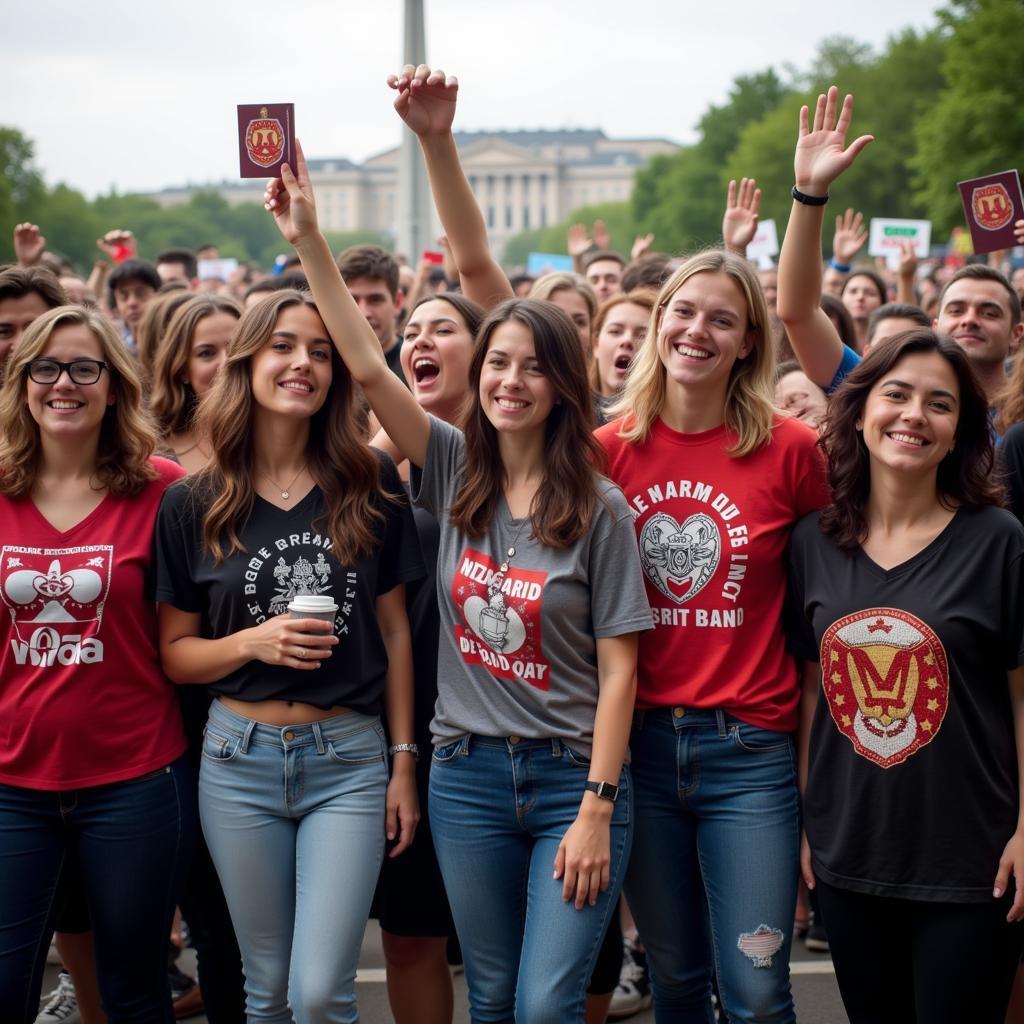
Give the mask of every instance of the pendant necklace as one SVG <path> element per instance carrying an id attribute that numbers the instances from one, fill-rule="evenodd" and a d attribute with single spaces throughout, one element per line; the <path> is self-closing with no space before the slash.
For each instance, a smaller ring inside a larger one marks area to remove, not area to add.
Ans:
<path id="1" fill-rule="evenodd" d="M 291 488 L 306 469 L 305 463 L 296 474 L 292 481 L 284 489 L 264 471 L 262 475 L 276 488 L 280 491 L 280 497 L 284 500 L 289 500 Z"/>
<path id="2" fill-rule="evenodd" d="M 504 560 L 500 563 L 498 572 L 492 582 L 493 587 L 500 588 L 508 571 L 510 562 L 516 555 L 516 545 L 523 530 L 527 523 L 531 523 L 531 517 L 527 516 L 520 522 L 512 541 L 506 552 Z"/>

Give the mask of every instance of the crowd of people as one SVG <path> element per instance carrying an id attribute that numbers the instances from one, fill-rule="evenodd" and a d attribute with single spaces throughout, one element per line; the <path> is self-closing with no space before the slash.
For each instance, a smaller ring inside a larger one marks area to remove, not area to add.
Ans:
<path id="1" fill-rule="evenodd" d="M 162 1023 L 204 1010 L 210 1024 L 356 1022 L 356 967 L 367 917 L 380 919 L 391 1009 L 397 1024 L 451 1024 L 451 959 L 462 957 L 473 1022 L 601 1022 L 652 1005 L 658 1022 L 794 1022 L 790 949 L 803 936 L 830 952 L 851 1024 L 1024 1020 L 1011 996 L 1024 945 L 1024 591 L 1024 359 L 1018 359 L 1024 271 L 1005 254 L 959 266 L 903 251 L 898 271 L 856 262 L 866 239 L 861 213 L 839 214 L 828 265 L 822 262 L 824 207 L 847 168 L 870 158 L 870 135 L 849 140 L 854 101 L 832 88 L 797 118 L 792 211 L 776 268 L 747 261 L 762 198 L 753 178 L 729 185 L 720 248 L 671 257 L 640 237 L 627 260 L 581 225 L 566 240 L 578 271 L 511 278 L 494 258 L 452 135 L 459 83 L 440 70 L 408 66 L 388 79 L 398 115 L 418 137 L 443 231 L 446 265 L 409 267 L 373 245 L 331 254 L 300 145 L 264 199 L 291 253 L 276 276 L 243 266 L 228 280 L 197 278 L 198 252 L 174 249 L 142 261 L 125 229 L 99 240 L 106 256 L 86 281 L 52 254 L 35 224 L 15 229 L 16 264 L 0 271 L 0 1021 Z M 197 952 L 198 986 L 174 963 L 186 935 Z M 61 982 L 39 1005 L 52 935 Z"/>

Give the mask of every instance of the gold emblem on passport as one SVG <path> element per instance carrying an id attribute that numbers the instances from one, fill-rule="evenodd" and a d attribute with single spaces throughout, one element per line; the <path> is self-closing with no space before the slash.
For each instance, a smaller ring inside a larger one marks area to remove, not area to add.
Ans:
<path id="1" fill-rule="evenodd" d="M 972 195 L 972 209 L 976 223 L 987 230 L 998 230 L 1010 223 L 1015 209 L 1012 200 L 1006 187 L 998 182 L 974 189 Z"/>
<path id="2" fill-rule="evenodd" d="M 284 151 L 285 141 L 285 133 L 279 120 L 269 117 L 267 107 L 260 109 L 260 117 L 249 122 L 245 135 L 246 148 L 250 159 L 260 167 L 270 167 L 280 160 Z"/>
<path id="3" fill-rule="evenodd" d="M 925 622 L 906 612 L 889 608 L 872 608 L 849 615 L 832 624 L 821 639 L 821 661 L 824 691 L 833 720 L 860 755 L 886 769 L 901 763 L 936 737 L 948 708 L 949 686 L 948 663 L 941 641 Z"/>

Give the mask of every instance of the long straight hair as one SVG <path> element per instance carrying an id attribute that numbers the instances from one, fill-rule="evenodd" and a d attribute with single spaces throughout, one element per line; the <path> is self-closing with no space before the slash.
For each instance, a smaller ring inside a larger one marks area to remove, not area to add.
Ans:
<path id="1" fill-rule="evenodd" d="M 495 308 L 481 325 L 469 370 L 470 406 L 464 423 L 465 451 L 461 482 L 449 514 L 451 525 L 472 538 L 484 535 L 493 520 L 504 489 L 504 469 L 500 453 L 498 432 L 485 415 L 479 396 L 480 379 L 492 337 L 499 326 L 509 321 L 523 325 L 532 333 L 538 364 L 554 390 L 556 400 L 545 423 L 545 474 L 531 507 L 532 535 L 545 546 L 560 549 L 570 547 L 588 532 L 598 499 L 597 478 L 605 466 L 605 453 L 593 437 L 594 420 L 585 359 L 576 330 L 566 313 L 549 302 L 529 299 L 509 299 Z"/>
<path id="2" fill-rule="evenodd" d="M 608 411 L 609 418 L 625 417 L 619 436 L 634 444 L 643 444 L 664 408 L 667 394 L 667 373 L 658 349 L 660 323 L 665 309 L 680 286 L 698 273 L 725 273 L 739 288 L 746 302 L 748 323 L 746 333 L 752 344 L 749 354 L 736 360 L 731 369 L 725 401 L 725 425 L 736 437 L 736 443 L 728 449 L 731 456 L 742 457 L 768 444 L 771 438 L 774 418 L 774 378 L 775 356 L 770 337 L 768 311 L 760 284 L 752 265 L 737 255 L 721 250 L 709 250 L 690 257 L 661 288 L 644 343 L 637 355 L 621 396 Z"/>
<path id="3" fill-rule="evenodd" d="M 288 289 L 272 293 L 245 312 L 231 341 L 227 359 L 196 414 L 196 432 L 210 441 L 214 459 L 190 480 L 193 492 L 204 506 L 204 545 L 217 563 L 234 554 L 246 552 L 238 535 L 254 506 L 255 451 L 253 443 L 256 406 L 252 396 L 252 359 L 269 342 L 281 311 L 300 304 L 317 310 L 309 295 Z M 322 407 L 312 416 L 306 454 L 310 473 L 322 491 L 326 503 L 325 525 L 336 559 L 343 565 L 372 554 L 377 543 L 375 526 L 384 520 L 380 502 L 394 498 L 381 487 L 379 460 L 366 445 L 365 419 L 348 371 L 332 347 L 333 382 Z"/>

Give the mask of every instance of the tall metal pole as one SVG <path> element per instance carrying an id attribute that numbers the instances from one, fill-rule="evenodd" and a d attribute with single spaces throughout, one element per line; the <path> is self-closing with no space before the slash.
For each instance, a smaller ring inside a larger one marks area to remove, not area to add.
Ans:
<path id="1" fill-rule="evenodd" d="M 403 124 L 398 173 L 398 194 L 396 236 L 397 250 L 407 256 L 411 265 L 415 267 L 423 250 L 435 248 L 431 236 L 432 204 L 426 172 L 415 135 Z M 403 62 L 415 66 L 426 62 L 426 46 L 424 20 L 424 0 L 404 0 Z"/>

